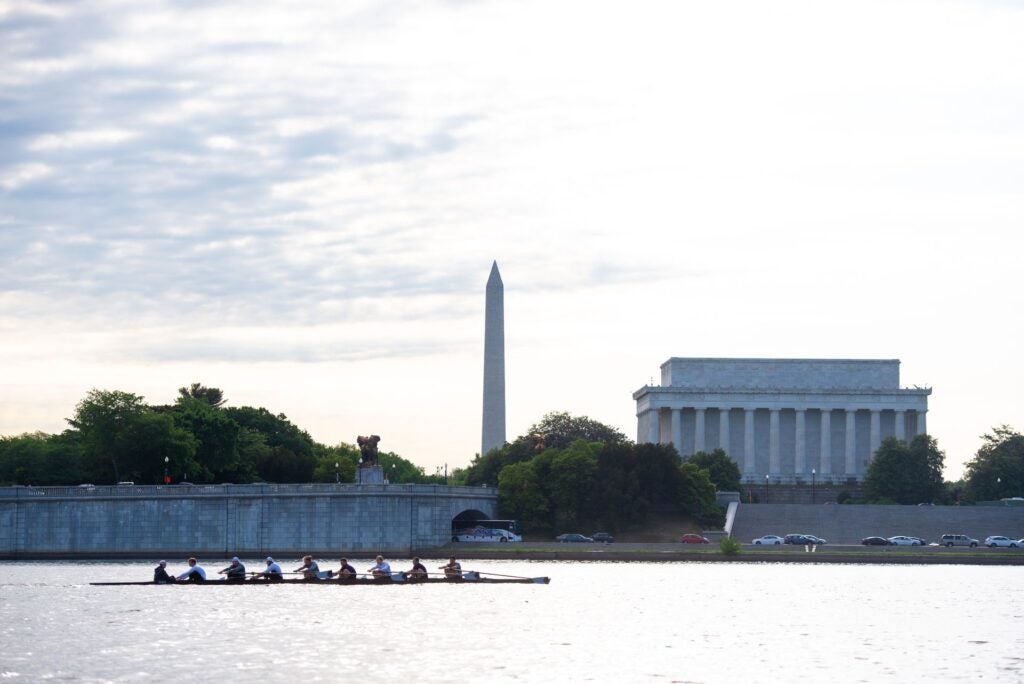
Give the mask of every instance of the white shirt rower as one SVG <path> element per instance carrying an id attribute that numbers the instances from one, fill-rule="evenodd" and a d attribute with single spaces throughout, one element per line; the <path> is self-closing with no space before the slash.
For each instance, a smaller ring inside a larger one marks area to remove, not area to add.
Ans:
<path id="1" fill-rule="evenodd" d="M 384 560 L 383 556 L 378 555 L 376 558 L 376 564 L 368 570 L 375 577 L 391 576 L 392 572 L 389 564 Z"/>
<path id="2" fill-rule="evenodd" d="M 198 576 L 198 581 L 206 581 L 206 573 L 204 569 L 197 564 L 197 559 L 193 557 L 188 559 L 189 569 L 177 577 L 177 581 L 197 581 L 195 576 Z"/>

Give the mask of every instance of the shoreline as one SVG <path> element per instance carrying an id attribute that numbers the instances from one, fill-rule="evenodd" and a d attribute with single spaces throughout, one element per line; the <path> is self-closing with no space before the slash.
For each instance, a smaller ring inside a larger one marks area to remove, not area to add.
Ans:
<path id="1" fill-rule="evenodd" d="M 411 556 L 442 559 L 454 556 L 461 560 L 568 561 L 580 562 L 756 563 L 927 565 L 1024 566 L 1024 551 L 1015 549 L 916 547 L 869 548 L 853 546 L 847 547 L 820 547 L 812 553 L 803 547 L 743 549 L 736 555 L 725 555 L 716 548 L 682 549 L 675 544 L 603 545 L 599 547 L 565 549 L 560 545 L 550 548 L 529 545 L 519 548 L 477 547 L 462 543 L 439 547 L 383 552 L 393 560 Z M 0 561 L 17 562 L 58 561 L 63 562 L 87 562 L 121 560 L 150 561 L 158 557 L 178 557 L 182 552 L 143 551 L 97 554 L 79 556 L 55 553 L 20 554 L 16 557 L 0 553 Z M 282 550 L 255 553 L 239 552 L 238 555 L 255 558 L 270 555 L 281 558 L 300 557 L 308 552 L 324 560 L 344 556 L 352 558 L 372 558 L 379 550 L 311 550 L 306 551 Z M 209 561 L 221 558 L 221 554 L 202 554 Z"/>

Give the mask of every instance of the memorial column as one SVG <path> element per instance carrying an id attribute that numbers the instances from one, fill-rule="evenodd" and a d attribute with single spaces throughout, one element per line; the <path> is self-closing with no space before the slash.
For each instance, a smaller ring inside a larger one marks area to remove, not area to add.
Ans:
<path id="1" fill-rule="evenodd" d="M 795 442 L 794 473 L 798 476 L 802 476 L 807 472 L 806 461 L 805 430 L 805 409 L 796 409 L 795 416 Z"/>
<path id="2" fill-rule="evenodd" d="M 895 410 L 895 437 L 899 440 L 905 442 L 906 440 L 906 414 L 905 410 Z"/>
<path id="3" fill-rule="evenodd" d="M 673 408 L 671 411 L 671 427 L 672 443 L 680 456 L 684 456 L 682 440 L 682 408 Z"/>
<path id="4" fill-rule="evenodd" d="M 851 409 L 845 409 L 846 419 L 845 449 L 844 460 L 845 477 L 856 477 L 856 457 L 855 450 L 856 444 L 855 423 L 856 411 Z"/>
<path id="5" fill-rule="evenodd" d="M 702 408 L 695 408 L 695 415 L 694 453 L 700 451 L 702 452 L 706 450 L 705 435 L 705 423 L 706 409 Z"/>
<path id="6" fill-rule="evenodd" d="M 719 446 L 726 454 L 731 455 L 730 440 L 730 409 L 719 407 Z"/>
<path id="7" fill-rule="evenodd" d="M 831 434 L 831 409 L 825 408 L 820 409 L 821 416 L 820 437 L 819 469 L 824 481 L 830 480 L 832 471 Z"/>
<path id="8" fill-rule="evenodd" d="M 648 442 L 654 444 L 660 443 L 660 434 L 659 413 L 658 409 L 650 409 L 648 412 Z"/>
<path id="9" fill-rule="evenodd" d="M 927 434 L 926 419 L 927 410 L 917 410 L 917 435 Z"/>
<path id="10" fill-rule="evenodd" d="M 752 475 L 756 473 L 756 463 L 754 449 L 754 415 L 755 409 L 747 408 L 745 410 L 744 435 L 744 470 L 745 474 Z"/>
<path id="11" fill-rule="evenodd" d="M 773 476 L 781 475 L 780 460 L 780 440 L 779 433 L 780 413 L 779 409 L 770 409 L 769 436 L 769 473 Z"/>
<path id="12" fill-rule="evenodd" d="M 870 452 L 868 460 L 872 460 L 875 453 L 880 447 L 881 436 L 880 409 L 872 409 L 870 413 Z"/>

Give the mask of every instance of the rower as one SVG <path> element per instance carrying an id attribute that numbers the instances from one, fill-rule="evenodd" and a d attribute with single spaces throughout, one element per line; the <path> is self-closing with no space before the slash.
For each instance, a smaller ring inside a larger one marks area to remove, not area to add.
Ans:
<path id="1" fill-rule="evenodd" d="M 197 583 L 205 582 L 206 578 L 206 573 L 204 569 L 197 564 L 197 559 L 191 556 L 188 560 L 189 569 L 177 577 L 177 581 L 185 581 Z"/>
<path id="2" fill-rule="evenodd" d="M 339 579 L 342 581 L 350 581 L 356 578 L 357 573 L 354 567 L 349 564 L 347 558 L 341 558 L 341 566 L 338 572 Z"/>
<path id="3" fill-rule="evenodd" d="M 383 555 L 378 555 L 376 558 L 376 564 L 368 570 L 375 579 L 390 577 L 391 573 L 390 565 L 385 561 Z"/>
<path id="4" fill-rule="evenodd" d="M 451 557 L 448 564 L 440 567 L 444 572 L 446 579 L 458 579 L 462 578 L 462 571 L 460 563 L 457 561 L 455 557 Z"/>
<path id="5" fill-rule="evenodd" d="M 225 574 L 227 581 L 238 582 L 244 581 L 246 576 L 245 567 L 237 556 L 232 557 L 230 565 L 228 567 L 218 571 L 218 574 Z"/>
<path id="6" fill-rule="evenodd" d="M 283 581 L 283 572 L 280 566 L 276 563 L 272 557 L 268 556 L 265 560 L 266 568 L 261 574 L 263 579 L 270 581 Z"/>
<path id="7" fill-rule="evenodd" d="M 158 584 L 166 584 L 175 582 L 175 578 L 167 573 L 166 569 L 167 561 L 165 560 L 160 560 L 157 567 L 154 570 L 154 582 Z"/>
<path id="8" fill-rule="evenodd" d="M 418 557 L 412 558 L 413 564 L 411 570 L 407 572 L 407 577 L 411 579 L 427 579 L 427 570 Z"/>
<path id="9" fill-rule="evenodd" d="M 313 559 L 312 555 L 307 555 L 303 557 L 303 565 L 296 569 L 294 572 L 302 572 L 305 580 L 315 580 L 319 579 L 319 568 L 317 563 Z"/>

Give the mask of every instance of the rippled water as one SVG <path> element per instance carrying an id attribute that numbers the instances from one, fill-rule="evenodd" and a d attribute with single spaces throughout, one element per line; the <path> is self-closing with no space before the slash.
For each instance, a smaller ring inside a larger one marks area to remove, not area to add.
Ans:
<path id="1" fill-rule="evenodd" d="M 89 581 L 150 579 L 151 563 L 0 563 L 0 679 L 7 681 L 67 680 L 77 681 L 414 682 L 808 682 L 949 681 L 954 680 L 1021 681 L 1024 677 L 1024 594 L 1021 569 L 954 566 L 884 566 L 526 562 L 472 561 L 464 567 L 515 575 L 551 575 L 551 585 L 494 585 L 350 587 L 289 585 L 223 587 L 89 587 Z"/>

